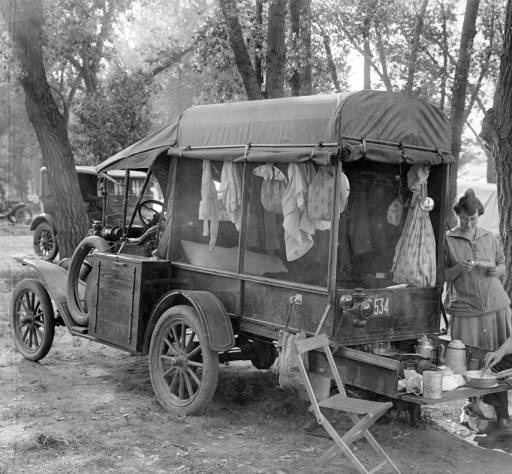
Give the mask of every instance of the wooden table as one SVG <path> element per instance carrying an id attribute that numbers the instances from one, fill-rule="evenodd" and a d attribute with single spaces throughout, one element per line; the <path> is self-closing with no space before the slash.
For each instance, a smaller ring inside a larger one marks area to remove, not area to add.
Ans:
<path id="1" fill-rule="evenodd" d="M 404 393 L 399 396 L 401 400 L 422 405 L 432 405 L 452 401 L 478 396 L 483 396 L 487 394 L 512 390 L 512 385 L 505 382 L 497 384 L 498 386 L 486 389 L 463 386 L 451 391 L 446 391 L 442 393 L 442 397 L 437 399 L 425 398 L 422 396 L 411 393 Z"/>

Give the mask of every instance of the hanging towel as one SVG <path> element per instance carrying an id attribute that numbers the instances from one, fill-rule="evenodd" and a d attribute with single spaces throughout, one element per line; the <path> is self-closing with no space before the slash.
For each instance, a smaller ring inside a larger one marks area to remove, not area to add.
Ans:
<path id="1" fill-rule="evenodd" d="M 393 279 L 395 283 L 404 283 L 419 287 L 434 287 L 436 282 L 436 246 L 434 233 L 429 214 L 421 209 L 420 203 L 427 195 L 427 181 L 430 168 L 426 165 L 413 165 L 408 174 L 408 185 L 413 193 L 410 206 L 401 236 L 396 246 L 392 270 L 394 274 Z"/>
<path id="2" fill-rule="evenodd" d="M 221 197 L 221 201 L 226 210 L 230 220 L 235 226 L 238 232 L 240 231 L 242 212 L 242 181 L 240 175 L 239 166 L 231 162 L 224 162 L 221 175 L 221 184 L 219 191 Z"/>
<path id="3" fill-rule="evenodd" d="M 308 171 L 304 164 L 289 163 L 288 168 L 288 184 L 285 190 L 282 203 L 284 217 L 283 222 L 285 244 L 287 260 L 292 261 L 296 260 L 304 255 L 310 250 L 314 243 L 312 236 L 314 232 L 314 226 L 307 215 L 307 200 L 308 184 L 306 180 Z"/>
<path id="4" fill-rule="evenodd" d="M 222 208 L 219 200 L 212 173 L 210 160 L 203 160 L 203 167 L 201 189 L 201 201 L 199 207 L 199 219 L 203 221 L 203 236 L 210 236 L 209 249 L 212 250 L 215 246 L 218 233 L 219 224 L 219 220 Z"/>

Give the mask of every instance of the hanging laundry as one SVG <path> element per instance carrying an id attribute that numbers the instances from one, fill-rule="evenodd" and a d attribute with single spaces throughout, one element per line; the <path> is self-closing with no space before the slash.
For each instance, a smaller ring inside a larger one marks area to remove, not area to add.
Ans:
<path id="1" fill-rule="evenodd" d="M 222 210 L 221 204 L 219 200 L 212 173 L 211 164 L 209 160 L 203 160 L 203 167 L 201 189 L 201 199 L 199 207 L 199 219 L 204 221 L 203 224 L 203 236 L 210 236 L 209 249 L 212 250 L 215 246 L 218 233 L 220 215 Z"/>
<path id="2" fill-rule="evenodd" d="M 430 217 L 428 212 L 421 209 L 420 203 L 427 195 L 427 181 L 430 168 L 426 165 L 413 165 L 408 173 L 408 185 L 413 194 L 405 224 L 401 235 L 396 247 L 392 270 L 394 274 L 393 280 L 397 283 L 405 283 L 419 287 L 434 287 L 436 282 L 436 242 Z"/>
<path id="3" fill-rule="evenodd" d="M 242 181 L 240 175 L 239 166 L 231 162 L 224 162 L 221 174 L 221 184 L 219 189 L 220 199 L 228 215 L 230 220 L 235 226 L 238 232 L 240 231 L 242 212 Z"/>
<path id="4" fill-rule="evenodd" d="M 330 228 L 330 224 L 326 226 L 325 221 L 330 222 L 332 218 L 332 211 L 334 204 L 335 166 L 321 166 L 311 183 L 309 189 L 310 198 L 308 204 L 309 217 L 317 223 L 317 227 L 323 230 Z M 350 190 L 348 179 L 344 173 L 339 168 L 338 181 L 338 189 L 337 198 L 339 201 L 340 213 L 344 212 L 347 203 Z"/>
<path id="5" fill-rule="evenodd" d="M 307 197 L 309 184 L 306 179 L 311 177 L 311 168 L 303 164 L 290 163 L 288 166 L 288 184 L 285 190 L 282 203 L 284 217 L 283 222 L 285 244 L 287 259 L 289 261 L 296 260 L 304 255 L 310 250 L 314 243 L 313 239 L 314 225 L 310 220 L 307 214 Z"/>
<path id="6" fill-rule="evenodd" d="M 263 178 L 263 182 L 261 188 L 261 204 L 266 211 L 275 214 L 283 215 L 282 200 L 286 185 L 286 177 L 277 167 L 270 164 L 266 164 L 257 167 L 253 172 L 254 175 Z"/>

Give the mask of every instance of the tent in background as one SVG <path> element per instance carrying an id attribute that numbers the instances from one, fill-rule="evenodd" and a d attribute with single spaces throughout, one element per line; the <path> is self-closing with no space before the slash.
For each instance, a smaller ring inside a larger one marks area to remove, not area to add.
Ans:
<path id="1" fill-rule="evenodd" d="M 457 187 L 458 195 L 461 195 L 469 188 L 473 189 L 476 195 L 480 200 L 484 207 L 484 213 L 480 218 L 478 224 L 479 226 L 496 234 L 499 234 L 499 222 L 500 218 L 497 200 L 497 185 L 494 183 L 472 182 L 468 181 L 457 181 Z"/>

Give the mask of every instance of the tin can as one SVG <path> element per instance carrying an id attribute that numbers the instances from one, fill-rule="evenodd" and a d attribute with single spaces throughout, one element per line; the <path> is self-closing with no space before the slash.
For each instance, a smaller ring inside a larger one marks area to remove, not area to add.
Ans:
<path id="1" fill-rule="evenodd" d="M 442 397 L 442 373 L 438 371 L 423 371 L 423 397 L 433 399 L 438 399 Z"/>

